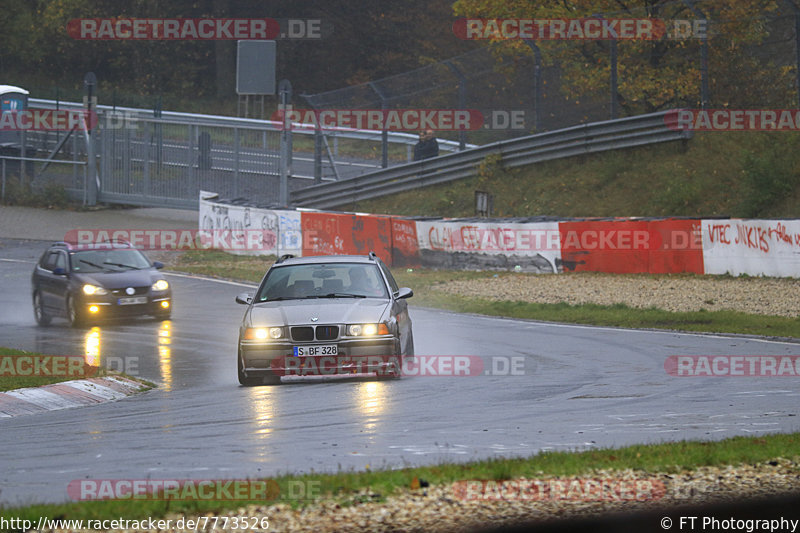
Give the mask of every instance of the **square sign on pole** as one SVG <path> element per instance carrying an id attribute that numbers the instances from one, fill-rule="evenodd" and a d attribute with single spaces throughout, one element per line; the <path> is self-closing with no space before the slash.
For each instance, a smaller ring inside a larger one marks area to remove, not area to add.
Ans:
<path id="1" fill-rule="evenodd" d="M 237 56 L 237 78 L 236 91 L 238 95 L 276 95 L 276 41 L 245 40 L 238 41 Z"/>

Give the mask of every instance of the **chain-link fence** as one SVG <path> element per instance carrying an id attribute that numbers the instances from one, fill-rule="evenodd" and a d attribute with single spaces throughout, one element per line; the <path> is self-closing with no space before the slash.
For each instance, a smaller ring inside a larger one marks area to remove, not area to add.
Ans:
<path id="1" fill-rule="evenodd" d="M 782 3 L 777 9 L 737 16 L 732 12 L 720 12 L 720 3 L 683 1 L 661 2 L 650 7 L 594 15 L 598 18 L 656 18 L 664 22 L 671 35 L 659 40 L 574 40 L 506 41 L 475 49 L 467 53 L 394 76 L 328 92 L 302 96 L 310 109 L 467 109 L 481 111 L 484 127 L 465 131 L 437 131 L 437 138 L 479 144 L 587 123 L 681 107 L 696 108 L 770 109 L 798 107 L 797 64 L 798 36 L 795 29 L 800 19 L 790 4 Z M 686 30 L 687 22 L 693 33 L 683 38 L 676 29 Z"/>
<path id="2" fill-rule="evenodd" d="M 440 152 L 577 125 L 675 108 L 785 109 L 798 107 L 798 32 L 800 11 L 788 0 L 771 9 L 731 11 L 738 3 L 679 1 L 660 2 L 644 8 L 598 14 L 596 18 L 647 18 L 667 21 L 706 21 L 706 32 L 679 39 L 641 40 L 575 40 L 503 41 L 404 73 L 335 91 L 294 97 L 294 109 L 325 110 L 476 110 L 484 120 L 479 129 L 437 131 Z M 104 186 L 131 198 L 147 190 L 156 196 L 189 198 L 188 192 L 168 189 L 183 179 L 185 188 L 209 188 L 228 196 L 255 195 L 267 200 L 275 196 L 277 134 L 264 129 L 180 126 L 161 124 L 161 97 L 128 95 L 100 90 L 98 100 L 105 105 L 143 108 L 134 129 L 105 130 L 101 119 L 97 153 L 104 156 L 99 175 L 117 180 Z M 302 187 L 324 179 L 340 179 L 411 160 L 416 131 L 394 132 L 393 145 L 382 132 L 322 130 L 315 137 L 310 130 L 294 136 L 293 175 L 297 178 L 290 188 Z M 78 163 L 86 158 L 84 144 L 75 133 L 56 154 L 52 150 L 66 135 L 52 131 L 45 135 L 29 135 L 30 154 L 66 161 L 60 166 L 42 163 L 50 176 L 59 175 L 64 185 L 77 190 L 83 187 L 85 170 Z M 82 102 L 82 91 L 54 88 L 32 90 L 33 95 L 63 101 Z M 163 190 L 155 187 L 153 179 L 162 179 Z"/>

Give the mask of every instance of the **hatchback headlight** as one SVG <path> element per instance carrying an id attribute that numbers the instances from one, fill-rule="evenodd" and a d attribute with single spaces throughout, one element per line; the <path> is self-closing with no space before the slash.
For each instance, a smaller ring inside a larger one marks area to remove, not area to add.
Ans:
<path id="1" fill-rule="evenodd" d="M 244 339 L 249 340 L 274 340 L 284 338 L 284 328 L 280 327 L 260 327 L 258 328 L 246 328 L 244 336 Z"/>
<path id="2" fill-rule="evenodd" d="M 385 335 L 390 333 L 387 325 L 383 323 L 376 324 L 373 323 L 369 324 L 352 324 L 347 326 L 346 330 L 347 336 L 364 336 Z"/>
<path id="3" fill-rule="evenodd" d="M 108 293 L 107 289 L 90 284 L 84 284 L 82 288 L 84 294 L 89 295 L 104 295 Z"/>
<path id="4" fill-rule="evenodd" d="M 156 291 L 164 291 L 168 289 L 169 285 L 167 281 L 163 279 L 160 279 L 154 283 L 151 288 Z"/>

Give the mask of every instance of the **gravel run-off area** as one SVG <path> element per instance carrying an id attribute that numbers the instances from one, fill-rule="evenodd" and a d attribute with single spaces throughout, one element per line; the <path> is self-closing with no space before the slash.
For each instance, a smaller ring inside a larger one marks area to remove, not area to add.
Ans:
<path id="1" fill-rule="evenodd" d="M 554 303 L 611 305 L 621 303 L 636 308 L 658 308 L 669 311 L 732 310 L 755 314 L 800 317 L 800 281 L 792 278 L 723 277 L 719 276 L 608 274 L 582 273 L 556 274 L 522 274 L 501 274 L 487 279 L 455 280 L 435 285 L 435 290 L 447 293 L 493 300 L 519 301 L 541 303 Z"/>
<path id="2" fill-rule="evenodd" d="M 500 482 L 467 492 L 463 483 L 430 486 L 404 490 L 381 501 L 382 496 L 366 489 L 343 500 L 324 499 L 301 508 L 293 508 L 285 503 L 265 506 L 251 506 L 216 514 L 232 516 L 268 517 L 269 528 L 250 530 L 277 532 L 312 531 L 316 533 L 345 532 L 462 532 L 529 522 L 551 521 L 572 518 L 589 518 L 609 513 L 628 513 L 669 509 L 679 506 L 740 501 L 744 498 L 765 498 L 799 493 L 800 489 L 800 458 L 777 458 L 771 461 L 736 466 L 702 467 L 692 471 L 665 473 L 636 470 L 597 470 L 588 475 L 565 478 L 542 478 Z M 534 483 L 545 490 L 520 491 L 518 487 L 532 487 Z M 169 515 L 175 521 L 184 515 Z M 620 487 L 639 487 L 631 491 Z"/>

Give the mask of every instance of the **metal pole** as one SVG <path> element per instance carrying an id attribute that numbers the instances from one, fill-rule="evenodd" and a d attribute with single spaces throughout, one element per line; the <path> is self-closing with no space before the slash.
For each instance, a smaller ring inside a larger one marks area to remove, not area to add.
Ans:
<path id="1" fill-rule="evenodd" d="M 611 119 L 613 120 L 618 118 L 618 83 L 617 60 L 617 39 L 612 38 L 610 45 L 610 67 L 611 71 L 610 76 L 611 104 L 610 102 L 611 110 Z"/>
<path id="2" fill-rule="evenodd" d="M 315 126 L 314 143 L 314 180 L 315 184 L 321 183 L 322 173 L 322 164 L 323 138 L 321 127 L 318 122 Z"/>
<path id="3" fill-rule="evenodd" d="M 381 108 L 384 113 L 383 127 L 381 136 L 382 150 L 382 157 L 381 164 L 382 168 L 388 168 L 388 132 L 385 127 L 385 112 L 388 108 L 387 102 L 385 97 L 381 90 L 376 86 L 374 82 L 368 82 L 368 84 L 378 96 L 381 101 Z"/>
<path id="4" fill-rule="evenodd" d="M 707 31 L 702 35 L 701 50 L 701 108 L 706 109 L 710 102 L 710 94 L 708 78 L 708 46 Z M 684 4 L 692 11 L 694 15 L 704 21 L 704 27 L 708 28 L 708 21 L 706 15 L 689 0 L 683 0 Z"/>
<path id="5" fill-rule="evenodd" d="M 618 86 L 617 63 L 617 38 L 618 36 L 613 28 L 609 27 L 608 30 L 611 37 L 610 40 L 609 54 L 610 66 L 610 117 L 612 120 L 617 118 L 618 114 Z M 603 14 L 595 14 L 591 17 L 602 20 L 604 19 Z"/>
<path id="6" fill-rule="evenodd" d="M 239 193 L 240 169 L 240 153 L 241 147 L 240 136 L 240 132 L 238 127 L 234 127 L 234 151 L 235 155 L 234 164 L 234 197 L 238 197 Z"/>
<path id="7" fill-rule="evenodd" d="M 314 183 L 317 184 L 321 183 L 322 173 L 322 157 L 323 145 L 322 130 L 318 118 L 315 122 L 314 145 Z M 312 109 L 316 112 L 316 108 L 308 95 L 302 95 Z"/>
<path id="8" fill-rule="evenodd" d="M 534 54 L 534 59 L 535 63 L 534 68 L 534 131 L 539 131 L 541 124 L 541 114 L 540 110 L 541 102 L 541 68 L 542 60 L 541 51 L 534 41 L 527 39 L 525 41 L 532 50 Z"/>
<path id="9" fill-rule="evenodd" d="M 795 82 L 796 88 L 796 96 L 798 100 L 798 109 L 800 109 L 800 8 L 791 0 L 785 0 L 785 2 L 793 11 L 795 18 L 795 43 L 796 65 L 796 78 Z"/>
<path id="10" fill-rule="evenodd" d="M 21 156 L 20 167 L 20 176 L 19 180 L 20 186 L 24 190 L 26 179 L 26 148 L 27 140 L 26 131 L 22 130 L 20 133 L 21 144 L 21 148 L 20 152 Z"/>
<path id="11" fill-rule="evenodd" d="M 795 38 L 796 68 L 796 82 L 798 105 L 799 110 L 800 108 L 800 10 L 795 6 Z"/>
<path id="12" fill-rule="evenodd" d="M 92 206 L 97 205 L 98 187 L 96 177 L 96 166 L 94 146 L 92 134 L 92 110 L 93 94 L 97 81 L 95 74 L 89 71 L 84 78 L 84 83 L 87 93 L 87 102 L 86 106 L 87 110 L 86 120 L 89 120 L 86 124 L 87 140 L 87 178 L 86 182 L 87 190 L 87 205 Z"/>
<path id="13" fill-rule="evenodd" d="M 460 110 L 466 110 L 466 89 L 467 79 L 457 67 L 448 60 L 443 63 L 450 68 L 455 73 L 459 80 L 458 87 L 458 92 L 459 102 L 458 106 Z M 459 151 L 464 151 L 466 144 L 466 131 L 462 129 L 459 132 Z"/>
<path id="14" fill-rule="evenodd" d="M 280 171 L 279 194 L 279 203 L 284 206 L 288 206 L 288 180 L 291 173 L 291 160 L 292 156 L 291 141 L 291 121 L 288 113 L 284 113 L 283 118 L 283 127 L 281 132 L 280 149 Z M 292 95 L 292 87 L 289 80 L 284 79 L 279 82 L 278 89 L 280 101 L 282 109 L 286 110 L 291 103 Z"/>

